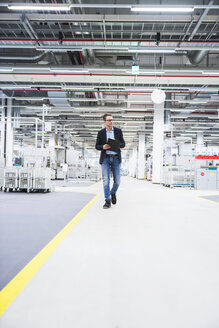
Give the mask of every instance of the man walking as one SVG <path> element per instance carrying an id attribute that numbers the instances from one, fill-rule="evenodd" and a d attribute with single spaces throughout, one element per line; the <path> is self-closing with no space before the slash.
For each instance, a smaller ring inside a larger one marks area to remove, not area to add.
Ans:
<path id="1" fill-rule="evenodd" d="M 101 151 L 100 162 L 102 170 L 103 186 L 104 187 L 105 203 L 103 206 L 104 209 L 107 209 L 111 207 L 111 202 L 116 205 L 117 200 L 116 195 L 120 182 L 120 178 L 121 152 L 120 148 L 125 148 L 125 142 L 123 138 L 122 130 L 113 126 L 113 119 L 112 115 L 107 113 L 103 117 L 105 128 L 99 131 L 97 136 L 96 145 L 96 149 Z M 108 139 L 115 139 L 120 141 L 120 147 L 118 151 L 114 151 L 110 150 L 111 146 L 108 143 Z M 112 169 L 113 177 L 113 186 L 110 192 L 110 169 Z"/>

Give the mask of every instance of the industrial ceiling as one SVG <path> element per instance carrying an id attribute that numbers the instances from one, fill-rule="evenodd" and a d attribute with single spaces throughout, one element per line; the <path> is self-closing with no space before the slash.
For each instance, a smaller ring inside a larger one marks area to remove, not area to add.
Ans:
<path id="1" fill-rule="evenodd" d="M 21 1 L 0 3 L 0 80 L 1 98 L 8 97 L 12 98 L 14 113 L 14 117 L 23 117 L 23 127 L 15 131 L 15 142 L 29 142 L 34 136 L 34 125 L 44 117 L 45 121 L 52 123 L 52 132 L 48 132 L 44 142 L 55 132 L 63 136 L 63 140 L 70 137 L 72 142 L 82 142 L 89 148 L 94 148 L 96 135 L 102 124 L 102 115 L 106 112 L 113 113 L 115 124 L 123 129 L 128 150 L 136 146 L 139 133 L 145 133 L 150 148 L 153 137 L 153 116 L 154 106 L 150 96 L 152 91 L 158 88 L 166 92 L 165 113 L 165 136 L 192 138 L 195 142 L 198 132 L 204 132 L 204 141 L 209 145 L 218 145 L 219 129 L 219 1 L 184 1 L 179 3 L 174 1 L 124 1 L 94 1 L 71 0 L 61 1 L 37 1 L 24 3 Z M 139 73 L 132 73 L 132 65 L 139 65 Z"/>

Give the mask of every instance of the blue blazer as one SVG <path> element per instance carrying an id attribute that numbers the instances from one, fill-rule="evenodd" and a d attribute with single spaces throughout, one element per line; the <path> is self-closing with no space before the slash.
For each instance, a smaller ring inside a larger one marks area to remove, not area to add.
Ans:
<path id="1" fill-rule="evenodd" d="M 106 129 L 106 127 L 98 132 L 96 143 L 95 149 L 96 147 L 96 149 L 101 151 L 100 159 L 99 163 L 102 164 L 104 159 L 106 155 L 106 150 L 103 149 L 103 146 L 108 143 L 107 142 Z M 125 142 L 123 138 L 123 134 L 121 129 L 114 127 L 114 138 L 121 141 L 120 148 L 124 148 L 125 146 Z M 121 163 L 121 151 L 120 149 L 118 154 L 120 163 Z"/>

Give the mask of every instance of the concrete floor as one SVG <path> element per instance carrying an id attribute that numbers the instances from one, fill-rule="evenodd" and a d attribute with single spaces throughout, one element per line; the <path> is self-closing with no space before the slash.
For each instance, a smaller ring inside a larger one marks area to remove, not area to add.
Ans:
<path id="1" fill-rule="evenodd" d="M 197 197 L 199 196 L 218 195 L 217 191 L 198 191 L 178 189 L 169 189 L 144 181 L 123 177 L 118 196 L 118 204 L 107 211 L 102 209 L 103 195 L 99 198 L 13 302 L 0 319 L 0 328 L 46 328 L 50 326 L 54 328 L 197 328 L 219 328 L 219 322 L 219 204 Z M 102 192 L 101 182 L 91 187 L 83 187 L 83 192 Z M 65 192 L 77 191 L 79 188 L 67 188 Z"/>
<path id="2" fill-rule="evenodd" d="M 77 193 L 73 192 L 66 194 L 62 192 L 50 193 L 20 193 L 12 192 L 10 193 L 0 192 L 0 281 L 0 291 L 36 256 L 72 219 L 95 195 L 82 193 Z"/>

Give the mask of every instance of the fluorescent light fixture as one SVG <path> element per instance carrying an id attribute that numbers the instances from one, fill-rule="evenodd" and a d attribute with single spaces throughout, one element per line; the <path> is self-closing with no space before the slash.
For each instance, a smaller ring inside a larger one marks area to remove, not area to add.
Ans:
<path id="1" fill-rule="evenodd" d="M 61 90 L 62 89 L 66 90 L 67 93 L 69 89 L 70 90 L 79 91 L 79 92 L 81 91 L 94 90 L 94 87 L 85 87 L 87 86 L 81 87 L 73 87 L 65 86 L 61 86 Z"/>
<path id="2" fill-rule="evenodd" d="M 137 115 L 133 115 L 125 114 L 127 115 L 122 115 L 123 118 L 141 118 L 145 115 L 142 116 L 142 114 Z M 145 121 L 143 121 L 141 122 L 145 123 Z"/>
<path id="3" fill-rule="evenodd" d="M 9 4 L 8 7 L 8 9 L 13 10 L 28 10 L 37 11 L 41 10 L 50 11 L 69 11 L 70 9 L 70 5 L 52 4 L 15 4 Z"/>
<path id="4" fill-rule="evenodd" d="M 56 72 L 60 73 L 61 72 L 76 73 L 88 73 L 88 70 L 86 69 L 79 69 L 73 68 L 75 69 L 67 68 L 50 68 L 51 73 L 52 72 Z"/>
<path id="5" fill-rule="evenodd" d="M 95 113 L 93 114 L 79 114 L 79 116 L 86 117 L 97 117 L 102 118 L 102 115 L 98 114 L 99 113 Z"/>
<path id="6" fill-rule="evenodd" d="M 13 90 L 26 89 L 31 89 L 31 86 L 19 86 L 15 85 L 11 86 L 12 85 L 8 86 L 5 86 L 5 84 L 2 88 L 3 90 L 7 90 L 5 89 L 9 90 Z"/>
<path id="7" fill-rule="evenodd" d="M 196 133 L 188 132 L 186 133 L 181 133 L 181 135 L 186 135 L 184 136 L 189 135 L 196 135 Z"/>
<path id="8" fill-rule="evenodd" d="M 171 118 L 188 118 L 188 115 L 172 115 Z"/>
<path id="9" fill-rule="evenodd" d="M 41 51 L 43 50 L 48 51 L 64 52 L 69 51 L 82 51 L 82 48 L 81 47 L 76 48 L 68 46 L 64 46 L 60 48 L 58 46 L 54 46 L 50 45 L 48 46 L 38 46 L 34 49 Z M 10 48 L 10 46 L 7 46 L 7 48 Z M 30 47 L 29 45 L 28 48 L 31 48 Z M 31 47 L 32 48 L 34 48 L 34 46 Z"/>
<path id="10" fill-rule="evenodd" d="M 165 74 L 165 71 L 157 71 L 153 70 L 155 71 L 151 71 L 141 70 L 140 68 L 139 74 L 155 74 L 153 75 L 160 74 Z M 137 91 L 138 90 L 149 91 L 149 90 L 153 91 L 154 89 L 155 88 L 151 89 L 146 88 L 144 89 L 133 89 Z M 132 71 L 130 70 L 125 70 L 126 73 L 132 73 Z M 126 90 L 128 90 L 127 88 Z M 131 90 L 133 90 L 132 88 Z"/>
<path id="11" fill-rule="evenodd" d="M 163 49 L 160 47 L 161 48 L 154 47 L 154 49 L 150 48 L 149 49 L 145 48 L 144 49 L 136 48 L 137 49 L 130 48 L 129 47 L 128 52 L 135 53 L 174 53 L 177 51 L 174 49 Z"/>
<path id="12" fill-rule="evenodd" d="M 13 70 L 13 68 L 9 67 L 0 67 L 0 72 L 12 72 Z"/>
<path id="13" fill-rule="evenodd" d="M 14 98 L 15 100 L 24 101 L 28 100 L 35 101 L 42 101 L 47 98 L 36 98 L 22 97 L 16 97 Z"/>
<path id="14" fill-rule="evenodd" d="M 133 6 L 135 7 L 131 7 L 131 11 L 150 12 L 192 12 L 194 11 L 194 7 L 186 7 L 174 6 L 176 7 L 170 6 L 153 6 L 155 7 L 149 6 Z"/>
<path id="15" fill-rule="evenodd" d="M 103 72 L 101 71 L 106 71 L 110 72 L 114 71 L 118 72 L 117 71 L 125 72 L 129 71 L 127 72 L 131 72 L 131 70 L 129 70 L 121 68 L 116 68 L 116 66 L 114 70 L 114 68 L 89 68 L 88 70 L 89 72 L 98 71 Z"/>
<path id="16" fill-rule="evenodd" d="M 182 73 L 181 72 L 185 73 L 183 72 L 188 73 L 203 73 L 203 71 L 201 70 L 197 70 L 189 69 L 185 70 L 187 69 L 183 70 L 185 69 L 165 69 L 166 72 L 175 72 L 180 73 L 178 72 Z M 179 87 L 179 89 L 184 89 L 183 87 Z M 190 90 L 190 88 L 186 88 L 188 87 L 184 88 Z"/>
<path id="17" fill-rule="evenodd" d="M 210 127 L 203 127 L 201 126 L 197 127 L 191 126 L 191 129 L 194 130 L 199 129 L 197 130 L 201 129 L 206 130 L 212 128 Z"/>
<path id="18" fill-rule="evenodd" d="M 19 70 L 23 71 L 23 70 L 27 71 L 25 70 L 29 71 L 36 70 L 38 71 L 43 70 L 48 70 L 49 72 L 50 68 L 49 67 L 45 67 L 40 66 L 36 67 L 13 67 L 12 70 L 15 71 Z"/>
<path id="19" fill-rule="evenodd" d="M 165 71 L 140 71 L 140 73 L 147 74 L 156 74 L 154 75 L 159 74 L 165 74 Z"/>
<path id="20" fill-rule="evenodd" d="M 206 103 L 209 101 L 205 100 L 174 100 L 180 103 L 184 103 L 195 104 L 199 103 L 198 104 L 202 103 Z"/>
<path id="21" fill-rule="evenodd" d="M 143 99 L 139 100 L 135 99 L 129 100 L 122 99 L 120 100 L 128 103 L 152 103 L 152 100 L 145 100 Z M 144 110 L 147 110 L 147 108 L 144 108 Z M 131 108 L 130 108 L 131 110 L 133 109 Z"/>
<path id="22" fill-rule="evenodd" d="M 197 109 L 173 109 L 175 108 L 169 110 L 172 112 L 180 112 L 187 113 L 188 112 L 189 113 L 194 111 L 195 110 Z"/>
<path id="23" fill-rule="evenodd" d="M 219 75 L 219 72 L 215 71 L 217 72 L 213 72 L 209 71 L 211 72 L 207 71 L 203 71 L 202 74 L 205 75 Z"/>

